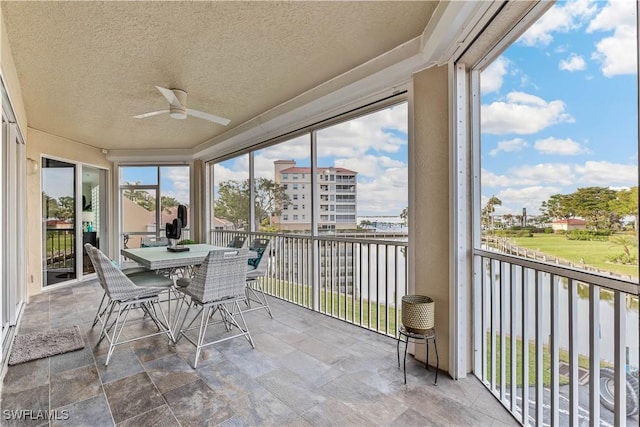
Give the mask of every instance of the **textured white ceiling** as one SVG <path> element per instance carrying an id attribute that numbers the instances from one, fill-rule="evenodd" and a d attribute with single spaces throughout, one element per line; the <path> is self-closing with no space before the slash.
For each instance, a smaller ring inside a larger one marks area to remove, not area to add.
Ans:
<path id="1" fill-rule="evenodd" d="M 437 6 L 437 1 L 339 2 L 39 2 L 1 1 L 8 36 L 20 82 L 30 127 L 102 148 L 112 149 L 191 148 L 252 118 L 421 34 Z M 185 89 L 188 93 L 188 107 L 229 118 L 232 124 L 225 127 L 192 117 L 182 120 L 172 119 L 165 115 L 139 120 L 132 115 L 167 108 L 166 102 L 154 85 Z"/>

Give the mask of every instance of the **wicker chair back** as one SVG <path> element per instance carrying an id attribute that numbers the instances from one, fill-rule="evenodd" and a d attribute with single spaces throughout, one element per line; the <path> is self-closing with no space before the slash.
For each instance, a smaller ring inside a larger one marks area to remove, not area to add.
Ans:
<path id="1" fill-rule="evenodd" d="M 195 276 L 191 281 L 188 287 L 188 292 L 200 302 L 205 303 L 244 295 L 247 271 L 248 248 L 230 249 L 226 250 L 219 250 L 211 251 L 199 267 Z"/>
<path id="2" fill-rule="evenodd" d="M 94 264 L 94 268 L 105 291 L 110 298 L 114 300 L 125 300 L 142 296 L 147 294 L 152 295 L 161 292 L 158 289 L 149 287 L 143 290 L 128 278 L 119 268 L 115 266 L 107 256 L 95 247 L 91 247 L 90 258 Z"/>

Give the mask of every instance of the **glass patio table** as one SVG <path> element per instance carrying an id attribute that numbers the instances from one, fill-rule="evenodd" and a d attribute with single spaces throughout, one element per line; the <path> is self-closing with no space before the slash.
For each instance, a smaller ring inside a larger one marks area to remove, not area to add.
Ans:
<path id="1" fill-rule="evenodd" d="M 134 261 L 146 268 L 151 270 L 172 269 L 197 265 L 201 264 L 210 251 L 223 250 L 233 250 L 233 248 L 203 244 L 193 244 L 184 246 L 190 249 L 184 252 L 172 252 L 168 250 L 166 246 L 125 249 L 121 249 L 121 255 Z M 249 258 L 257 257 L 256 251 L 249 251 Z"/>

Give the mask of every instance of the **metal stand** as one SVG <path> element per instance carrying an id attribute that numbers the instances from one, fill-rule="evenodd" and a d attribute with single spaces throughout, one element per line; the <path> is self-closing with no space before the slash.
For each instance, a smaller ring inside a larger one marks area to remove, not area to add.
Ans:
<path id="1" fill-rule="evenodd" d="M 436 368 L 434 385 L 437 385 L 437 380 L 439 368 L 439 361 L 436 338 L 437 338 L 435 328 L 427 330 L 425 334 L 420 334 L 408 331 L 404 326 L 400 326 L 397 344 L 398 368 L 400 368 L 400 342 L 403 336 L 405 344 L 404 359 L 404 382 L 406 385 L 406 360 L 408 344 L 410 338 L 416 340 L 425 340 L 426 352 L 425 368 L 428 370 L 429 350 L 429 341 L 433 341 L 436 357 Z"/>

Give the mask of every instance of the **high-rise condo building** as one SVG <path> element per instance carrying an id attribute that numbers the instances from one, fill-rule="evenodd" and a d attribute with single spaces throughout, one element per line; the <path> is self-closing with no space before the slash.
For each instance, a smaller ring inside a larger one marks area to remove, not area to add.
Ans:
<path id="1" fill-rule="evenodd" d="M 356 216 L 357 212 L 357 172 L 339 167 L 317 167 L 317 177 L 318 207 L 319 211 L 318 226 L 320 230 L 354 230 L 357 226 Z M 297 167 L 295 160 L 278 160 L 274 162 L 275 175 L 275 182 L 282 185 L 290 200 L 289 204 L 283 206 L 281 215 L 273 218 L 273 223 L 279 225 L 281 230 L 301 231 L 300 230 L 311 230 L 312 214 L 311 208 L 312 200 L 311 167 Z"/>

